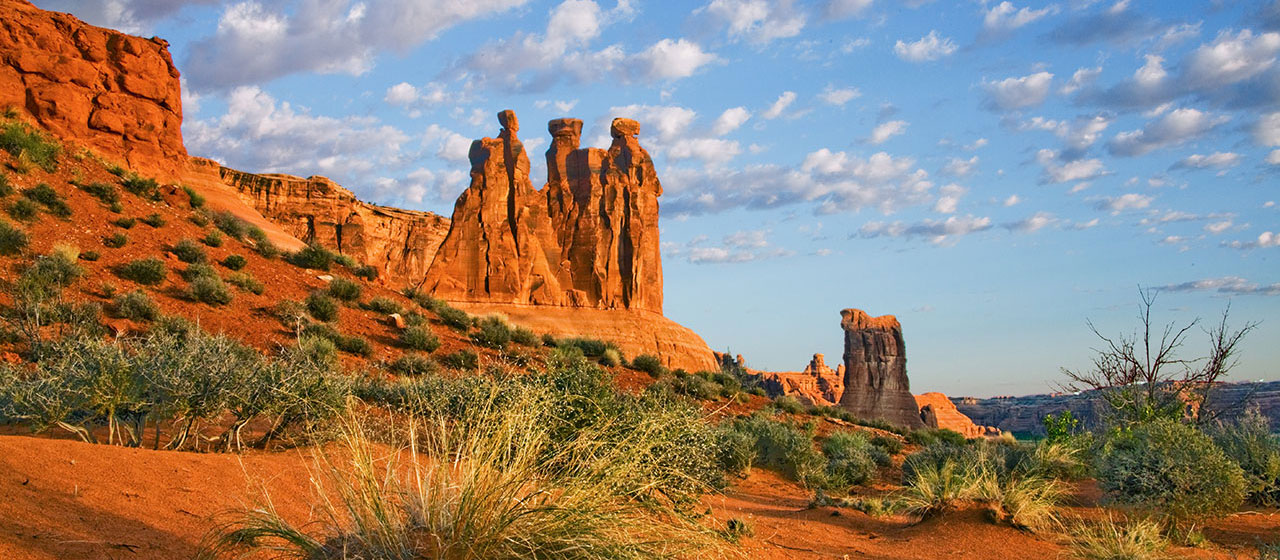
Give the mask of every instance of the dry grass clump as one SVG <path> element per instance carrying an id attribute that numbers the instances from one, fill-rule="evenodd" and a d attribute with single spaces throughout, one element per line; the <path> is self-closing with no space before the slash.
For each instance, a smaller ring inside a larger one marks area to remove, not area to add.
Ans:
<path id="1" fill-rule="evenodd" d="M 1098 523 L 1078 523 L 1069 527 L 1070 551 L 1073 557 L 1088 560 L 1155 560 L 1167 557 L 1164 552 L 1168 544 L 1163 534 L 1163 528 L 1159 522 L 1147 519 L 1128 522 L 1118 522 L 1110 516 Z"/>

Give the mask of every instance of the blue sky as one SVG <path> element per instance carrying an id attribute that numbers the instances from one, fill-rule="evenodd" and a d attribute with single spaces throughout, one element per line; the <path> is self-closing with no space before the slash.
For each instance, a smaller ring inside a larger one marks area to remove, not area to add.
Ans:
<path id="1" fill-rule="evenodd" d="M 743 353 L 752 367 L 799 371 L 812 353 L 841 354 L 840 308 L 897 315 L 904 325 L 913 390 L 980 396 L 1052 391 L 1063 367 L 1084 367 L 1094 344 L 1086 319 L 1110 335 L 1133 330 L 1139 286 L 1162 289 L 1156 308 L 1160 321 L 1214 320 L 1229 303 L 1234 323 L 1262 322 L 1245 343 L 1235 379 L 1280 379 L 1280 96 L 1280 1 L 1066 1 L 1054 3 L 921 0 L 712 0 L 708 2 L 475 0 L 35 0 L 40 7 L 71 12 L 92 23 L 168 39 L 183 79 L 187 149 L 248 171 L 328 175 L 369 201 L 447 213 L 467 182 L 469 140 L 497 134 L 496 111 L 511 107 L 522 119 L 521 137 L 532 154 L 546 150 L 545 121 L 565 115 L 584 119 L 584 145 L 607 146 L 607 122 L 616 115 L 637 118 L 666 190 L 661 200 L 667 315 L 697 330 L 716 349 Z M 1196 330 L 1184 355 L 1203 352 L 1203 334 Z M 534 157 L 532 180 L 545 183 L 545 161 Z"/>

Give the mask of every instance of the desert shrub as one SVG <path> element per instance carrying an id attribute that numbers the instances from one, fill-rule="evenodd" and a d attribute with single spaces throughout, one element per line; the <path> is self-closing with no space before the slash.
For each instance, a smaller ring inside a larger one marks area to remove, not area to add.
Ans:
<path id="1" fill-rule="evenodd" d="M 197 211 L 188 216 L 188 221 L 197 226 L 203 228 L 210 225 L 211 221 L 207 213 L 201 211 Z"/>
<path id="2" fill-rule="evenodd" d="M 440 299 L 436 298 L 425 292 L 418 291 L 410 287 L 403 290 L 403 295 L 424 309 L 438 313 L 440 309 L 447 307 L 447 303 Z"/>
<path id="3" fill-rule="evenodd" d="M 231 274 L 226 280 L 226 282 L 242 290 L 258 295 L 264 294 L 265 288 L 264 284 L 248 272 L 237 272 Z"/>
<path id="4" fill-rule="evenodd" d="M 164 281 L 168 271 L 163 261 L 153 257 L 134 260 L 119 266 L 116 270 L 117 275 L 122 278 L 146 285 L 157 285 Z"/>
<path id="5" fill-rule="evenodd" d="M 152 178 L 145 178 L 134 174 L 130 174 L 122 180 L 121 185 L 127 191 L 140 197 L 147 198 L 154 200 L 160 200 L 161 196 L 158 182 Z"/>
<path id="6" fill-rule="evenodd" d="M 80 260 L 91 262 L 95 262 L 99 260 L 102 255 L 96 251 L 87 251 L 81 252 L 79 256 Z"/>
<path id="7" fill-rule="evenodd" d="M 167 222 L 164 217 L 157 213 L 153 213 L 138 220 L 154 228 L 163 227 Z"/>
<path id="8" fill-rule="evenodd" d="M 656 356 L 649 354 L 642 354 L 635 357 L 631 363 L 631 368 L 648 373 L 651 376 L 656 378 L 666 373 L 666 369 L 662 364 L 660 359 Z"/>
<path id="9" fill-rule="evenodd" d="M 407 348 L 429 353 L 434 351 L 439 348 L 441 342 L 437 336 L 433 333 L 427 325 L 420 325 L 418 326 L 410 326 L 404 329 L 401 333 L 401 342 Z"/>
<path id="10" fill-rule="evenodd" d="M 147 293 L 140 290 L 137 290 L 116 296 L 112 301 L 109 310 L 112 316 L 122 318 L 137 320 L 154 321 L 160 314 L 159 306 Z"/>
<path id="11" fill-rule="evenodd" d="M 25 198 L 19 198 L 6 207 L 6 211 L 12 218 L 21 222 L 30 222 L 34 221 L 38 218 L 39 206 L 32 200 Z"/>
<path id="12" fill-rule="evenodd" d="M 512 328 L 511 341 L 524 346 L 540 346 L 540 341 L 538 335 L 531 330 L 525 327 L 516 326 Z"/>
<path id="13" fill-rule="evenodd" d="M 1233 511 L 1243 502 L 1245 495 L 1245 482 L 1241 468 L 1230 460 L 1210 438 L 1191 427 L 1176 421 L 1156 420 L 1113 432 L 1105 441 L 1099 454 L 1097 477 L 1101 487 L 1115 503 L 1146 509 L 1166 517 L 1175 523 L 1217 516 Z"/>
<path id="14" fill-rule="evenodd" d="M 0 123 L 0 148 L 6 151 L 15 158 L 33 163 L 48 172 L 54 172 L 57 167 L 57 159 L 61 149 L 57 143 L 43 133 L 33 129 L 24 123 L 16 122 Z"/>
<path id="15" fill-rule="evenodd" d="M 1075 480 L 1083 478 L 1089 474 L 1089 466 L 1084 460 L 1088 446 L 1081 446 L 1072 439 L 1055 441 L 1047 439 L 1037 442 L 1033 453 L 1030 458 L 1030 467 L 1039 473 L 1049 477 L 1061 480 Z"/>
<path id="16" fill-rule="evenodd" d="M 962 434 L 946 428 L 924 428 L 911 431 L 906 436 L 907 442 L 922 446 L 928 446 L 937 443 L 943 443 L 957 446 L 964 445 L 967 440 Z"/>
<path id="17" fill-rule="evenodd" d="M 323 247 L 312 244 L 296 252 L 288 254 L 285 258 L 289 263 L 302 268 L 328 271 L 333 263 L 335 256 L 332 252 Z"/>
<path id="18" fill-rule="evenodd" d="M 1128 522 L 1118 522 L 1110 516 L 1096 523 L 1078 523 L 1071 525 L 1065 533 L 1069 536 L 1071 556 L 1085 560 L 1159 560 L 1167 557 L 1164 552 L 1169 543 L 1165 538 L 1160 524 L 1152 520 L 1141 519 Z"/>
<path id="19" fill-rule="evenodd" d="M 341 351 L 360 356 L 367 357 L 373 354 L 373 348 L 370 342 L 366 338 L 356 335 L 348 335 L 337 338 L 334 342 L 335 346 Z"/>
<path id="20" fill-rule="evenodd" d="M 921 462 L 913 468 L 904 490 L 899 497 L 899 503 L 903 510 L 924 517 L 935 515 L 953 508 L 957 501 L 971 497 L 975 491 L 974 470 L 948 458 L 939 463 L 931 462 Z"/>
<path id="21" fill-rule="evenodd" d="M 317 320 L 327 322 L 335 321 L 338 317 L 339 311 L 339 306 L 337 302 L 326 294 L 319 291 L 310 293 L 305 301 L 306 308 L 310 315 Z"/>
<path id="22" fill-rule="evenodd" d="M 773 406 L 781 411 L 792 414 L 801 414 L 805 410 L 803 406 L 795 397 L 788 395 L 782 395 L 774 399 Z"/>
<path id="23" fill-rule="evenodd" d="M 735 429 L 731 427 L 720 427 L 716 433 L 716 443 L 719 465 L 727 474 L 736 475 L 743 475 L 750 470 L 755 460 L 756 452 L 756 439 L 754 435 L 744 430 Z"/>
<path id="24" fill-rule="evenodd" d="M 592 358 L 598 358 L 603 356 L 606 351 L 611 348 L 617 350 L 617 346 L 612 343 L 601 340 L 581 337 L 572 337 L 557 341 L 556 347 L 572 347 L 581 350 L 584 356 Z"/>
<path id="25" fill-rule="evenodd" d="M 82 184 L 78 185 L 78 188 L 97 199 L 104 204 L 109 205 L 119 203 L 120 199 L 119 193 L 115 186 L 107 183 L 94 182 L 96 183 Z"/>
<path id="26" fill-rule="evenodd" d="M 306 305 L 301 302 L 290 300 L 286 300 L 278 303 L 273 310 L 273 314 L 286 328 L 299 333 L 309 322 L 309 312 Z"/>
<path id="27" fill-rule="evenodd" d="M 498 315 L 489 315 L 477 320 L 478 331 L 471 335 L 471 339 L 478 344 L 492 348 L 504 348 L 511 341 L 512 329 L 505 317 Z"/>
<path id="28" fill-rule="evenodd" d="M 677 375 L 674 385 L 675 392 L 700 400 L 711 400 L 717 398 L 721 393 L 721 387 L 708 379 L 702 376 L 694 374 Z"/>
<path id="29" fill-rule="evenodd" d="M 828 460 L 826 477 L 828 485 L 837 488 L 863 484 L 869 481 L 875 475 L 877 462 L 887 463 L 887 457 L 878 448 L 874 447 L 866 437 L 859 433 L 851 431 L 839 431 L 831 434 L 822 444 L 822 451 Z"/>
<path id="30" fill-rule="evenodd" d="M 1057 520 L 1056 509 L 1065 494 L 1065 488 L 1058 480 L 1036 474 L 1028 474 L 1001 478 L 998 474 L 988 471 L 978 471 L 973 497 L 986 503 L 989 513 L 993 519 L 1017 527 L 1033 531 L 1045 529 L 1053 525 Z"/>
<path id="31" fill-rule="evenodd" d="M 210 218 L 216 228 L 228 235 L 237 240 L 242 240 L 248 235 L 250 224 L 229 211 L 225 210 L 211 213 Z"/>
<path id="32" fill-rule="evenodd" d="M 191 281 L 186 294 L 189 299 L 212 305 L 227 305 L 232 301 L 233 295 L 221 278 L 214 275 L 201 275 Z"/>
<path id="33" fill-rule="evenodd" d="M 8 221 L 0 220 L 0 255 L 6 256 L 10 256 L 18 254 L 25 250 L 29 244 L 29 237 L 25 231 L 12 225 Z"/>
<path id="34" fill-rule="evenodd" d="M 357 277 L 370 281 L 374 281 L 379 277 L 378 269 L 370 265 L 362 264 L 351 269 L 352 274 Z"/>
<path id="35" fill-rule="evenodd" d="M 115 232 L 103 239 L 103 245 L 109 248 L 120 248 L 125 246 L 128 242 L 128 238 L 126 234 L 122 232 Z"/>
<path id="36" fill-rule="evenodd" d="M 339 277 L 332 280 L 326 288 L 326 293 L 331 297 L 344 302 L 352 302 L 356 301 L 361 297 L 362 291 L 362 287 L 359 283 Z"/>
<path id="37" fill-rule="evenodd" d="M 219 247 L 223 245 L 224 241 L 223 234 L 218 230 L 211 230 L 200 240 L 206 245 L 213 247 Z"/>
<path id="38" fill-rule="evenodd" d="M 474 351 L 463 349 L 455 352 L 444 355 L 439 358 L 440 364 L 447 368 L 456 370 L 469 371 L 477 369 L 479 366 L 478 356 Z"/>
<path id="39" fill-rule="evenodd" d="M 1252 503 L 1268 507 L 1280 506 L 1280 439 L 1272 432 L 1268 419 L 1255 409 L 1250 409 L 1233 422 L 1216 424 L 1208 428 L 1207 432 L 1214 442 L 1228 457 L 1242 468 L 1246 484 L 1247 499 Z"/>
<path id="40" fill-rule="evenodd" d="M 443 324 L 459 331 L 465 331 L 470 328 L 472 324 L 472 317 L 464 311 L 441 303 L 443 304 L 437 308 L 436 312 Z"/>
<path id="41" fill-rule="evenodd" d="M 169 250 L 181 261 L 185 263 L 205 263 L 208 259 L 207 254 L 203 247 L 196 241 L 189 239 L 182 239 Z"/>
<path id="42" fill-rule="evenodd" d="M 129 218 L 123 217 L 115 220 L 111 223 L 123 229 L 130 229 L 136 225 L 137 221 L 135 218 Z"/>
<path id="43" fill-rule="evenodd" d="M 244 268 L 247 264 L 247 259 L 240 255 L 231 255 L 222 260 L 221 264 L 227 268 L 234 271 L 238 271 Z"/>
<path id="44" fill-rule="evenodd" d="M 417 353 L 405 353 L 394 361 L 389 364 L 389 369 L 394 372 L 403 375 L 432 375 L 438 373 L 440 368 L 439 364 L 435 361 L 428 357 Z"/>
<path id="45" fill-rule="evenodd" d="M 220 278 L 220 276 L 214 267 L 206 263 L 195 263 L 187 266 L 180 274 L 185 281 L 192 282 L 201 277 L 209 277 Z"/>
<path id="46" fill-rule="evenodd" d="M 37 203 L 44 207 L 46 211 L 55 216 L 63 218 L 69 217 L 72 213 L 70 208 L 66 202 L 60 194 L 46 183 L 40 183 L 40 184 L 22 191 L 22 195 L 27 199 Z"/>
<path id="47" fill-rule="evenodd" d="M 0 172 L 0 197 L 6 197 L 11 195 L 16 191 L 10 182 L 7 174 Z"/>
<path id="48" fill-rule="evenodd" d="M 731 426 L 733 430 L 746 434 L 753 441 L 754 455 L 748 463 L 776 470 L 783 474 L 808 486 L 823 487 L 826 483 L 826 474 L 827 462 L 824 456 L 814 448 L 812 435 L 795 425 L 772 418 L 762 414 L 756 414 L 751 416 L 734 420 Z"/>
<path id="49" fill-rule="evenodd" d="M 402 313 L 403 309 L 399 303 L 389 298 L 381 296 L 377 296 L 366 302 L 361 304 L 362 308 L 386 315 Z"/>
<path id="50" fill-rule="evenodd" d="M 623 362 L 623 358 L 620 351 L 615 348 L 607 348 L 599 358 L 599 364 L 609 367 L 619 367 Z"/>
<path id="51" fill-rule="evenodd" d="M 247 229 L 247 235 L 254 244 L 254 250 L 261 256 L 268 259 L 273 259 L 279 254 L 280 250 L 269 240 L 265 231 L 258 227 L 250 225 Z"/>
<path id="52" fill-rule="evenodd" d="M 1045 430 L 1046 438 L 1051 441 L 1062 441 L 1068 439 L 1075 433 L 1079 426 L 1079 421 L 1070 410 L 1065 410 L 1056 415 L 1052 413 L 1046 414 L 1042 420 L 1042 424 Z"/>
<path id="53" fill-rule="evenodd" d="M 190 208 L 199 209 L 205 205 L 206 201 L 205 197 L 188 186 L 183 186 L 182 189 L 188 196 Z"/>
<path id="54" fill-rule="evenodd" d="M 900 440 L 892 437 L 881 435 L 876 435 L 871 438 L 871 443 L 880 448 L 890 455 L 895 455 L 902 452 L 905 444 Z"/>

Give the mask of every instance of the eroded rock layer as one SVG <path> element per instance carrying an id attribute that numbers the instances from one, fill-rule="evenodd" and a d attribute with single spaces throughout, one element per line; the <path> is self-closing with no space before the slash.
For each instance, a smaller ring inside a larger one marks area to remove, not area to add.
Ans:
<path id="1" fill-rule="evenodd" d="M 872 317 L 859 309 L 846 309 L 841 312 L 841 324 L 845 334 L 843 359 L 844 363 L 844 391 L 840 400 L 840 406 L 864 418 L 881 418 L 897 424 L 915 428 L 923 426 L 915 401 L 911 393 L 906 370 L 906 349 L 901 326 L 894 316 Z"/>
<path id="2" fill-rule="evenodd" d="M 628 119 L 614 119 L 610 130 L 614 141 L 608 150 L 579 148 L 582 122 L 576 119 L 555 119 L 547 125 L 553 139 L 547 152 L 548 178 L 545 188 L 535 191 L 529 178 L 529 161 L 517 134 L 519 127 L 515 114 L 508 110 L 498 114 L 502 129 L 498 137 L 475 140 L 470 151 L 471 183 L 455 204 L 450 230 L 428 271 L 425 287 L 440 298 L 459 302 L 517 304 L 662 311 L 662 276 L 658 230 L 658 198 L 663 191 L 649 154 L 638 144 L 639 123 Z"/>
<path id="3" fill-rule="evenodd" d="M 838 365 L 836 371 L 825 365 L 825 356 L 819 353 L 814 355 L 811 361 L 802 372 L 759 372 L 764 388 L 772 394 L 786 394 L 794 396 L 806 404 L 817 406 L 835 406 L 839 403 L 844 391 L 844 365 Z"/>
<path id="4" fill-rule="evenodd" d="M 930 392 L 914 396 L 921 418 L 926 427 L 947 429 L 955 431 L 969 438 L 1001 435 L 1001 430 L 994 427 L 977 425 L 970 418 L 959 411 L 954 404 L 945 394 L 937 392 Z"/>
<path id="5" fill-rule="evenodd" d="M 186 168 L 186 152 L 181 134 L 182 114 L 179 74 L 168 52 L 168 43 L 158 38 L 145 39 L 86 24 L 71 15 L 40 10 L 24 0 L 0 0 L 0 62 L 0 108 L 16 107 L 57 137 L 81 144 L 136 171 L 165 180 L 175 180 Z"/>

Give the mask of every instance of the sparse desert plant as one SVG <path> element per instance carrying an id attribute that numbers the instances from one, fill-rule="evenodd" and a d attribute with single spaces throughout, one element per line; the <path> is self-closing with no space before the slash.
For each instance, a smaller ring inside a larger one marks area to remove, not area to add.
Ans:
<path id="1" fill-rule="evenodd" d="M 116 296 L 112 301 L 109 310 L 112 316 L 122 318 L 137 320 L 154 321 L 160 314 L 159 306 L 147 293 L 140 290 L 137 290 Z"/>
<path id="2" fill-rule="evenodd" d="M 882 435 L 876 435 L 871 438 L 871 443 L 876 446 L 882 448 L 888 455 L 896 455 L 902 452 L 904 444 L 900 439 Z"/>
<path id="3" fill-rule="evenodd" d="M 152 178 L 147 178 L 134 174 L 130 174 L 121 181 L 122 187 L 127 191 L 137 196 L 154 200 L 160 200 L 161 196 L 158 182 Z"/>
<path id="4" fill-rule="evenodd" d="M 205 245 L 212 247 L 219 247 L 223 245 L 224 241 L 224 237 L 220 230 L 215 229 L 208 232 L 201 240 Z"/>
<path id="5" fill-rule="evenodd" d="M 330 322 L 336 320 L 339 313 L 339 306 L 335 300 L 322 292 L 317 291 L 309 294 L 305 301 L 306 308 L 312 317 L 319 321 Z"/>
<path id="6" fill-rule="evenodd" d="M 187 293 L 189 299 L 207 304 L 220 306 L 229 304 L 234 296 L 220 277 L 207 275 L 201 275 L 190 282 Z"/>
<path id="7" fill-rule="evenodd" d="M 399 303 L 387 297 L 379 296 L 373 298 L 366 303 L 362 304 L 362 307 L 371 311 L 387 315 L 403 312 L 403 309 Z"/>
<path id="8" fill-rule="evenodd" d="M 973 472 L 954 460 L 946 459 L 940 463 L 926 462 L 919 465 L 912 471 L 913 475 L 906 483 L 906 487 L 899 497 L 899 503 L 903 510 L 925 518 L 954 508 L 958 501 L 972 496 L 975 490 Z"/>
<path id="9" fill-rule="evenodd" d="M 800 414 L 804 412 L 804 407 L 796 398 L 790 395 L 782 395 L 774 399 L 773 406 L 783 412 L 794 414 Z"/>
<path id="10" fill-rule="evenodd" d="M 511 341 L 512 328 L 503 315 L 489 315 L 478 319 L 477 324 L 478 330 L 470 336 L 473 341 L 483 346 L 500 349 L 505 347 Z"/>
<path id="11" fill-rule="evenodd" d="M 681 375 L 677 375 L 674 386 L 675 392 L 700 400 L 711 400 L 717 398 L 721 393 L 721 387 L 712 381 L 700 375 L 694 374 L 685 374 Z"/>
<path id="12" fill-rule="evenodd" d="M 741 538 L 754 536 L 754 531 L 750 524 L 739 518 L 731 518 L 726 523 L 725 528 L 722 532 L 722 536 L 728 541 L 732 543 L 738 543 Z"/>
<path id="13" fill-rule="evenodd" d="M 394 361 L 389 364 L 389 369 L 394 372 L 403 375 L 412 375 L 416 376 L 427 375 L 432 375 L 438 373 L 440 368 L 439 364 L 427 356 L 415 353 L 405 353 Z"/>
<path id="14" fill-rule="evenodd" d="M 154 228 L 159 228 L 164 226 L 167 222 L 164 217 L 157 213 L 153 213 L 138 220 Z"/>
<path id="15" fill-rule="evenodd" d="M 455 352 L 444 355 L 439 358 L 440 364 L 450 369 L 465 371 L 470 371 L 478 369 L 479 363 L 477 354 L 473 351 L 467 349 L 463 349 Z"/>
<path id="16" fill-rule="evenodd" d="M 376 280 L 379 275 L 378 269 L 373 266 L 365 264 L 361 264 L 351 269 L 353 275 L 371 282 Z"/>
<path id="17" fill-rule="evenodd" d="M 1066 533 L 1070 538 L 1072 556 L 1085 560 L 1159 560 L 1167 557 L 1163 552 L 1168 546 L 1168 541 L 1164 537 L 1160 523 L 1153 520 L 1143 519 L 1126 522 L 1116 520 L 1109 515 L 1106 519 L 1096 523 L 1077 522 L 1069 527 Z"/>
<path id="18" fill-rule="evenodd" d="M 580 349 L 583 355 L 589 358 L 599 358 L 603 356 L 606 351 L 611 348 L 617 350 L 617 346 L 615 344 L 598 339 L 594 339 L 582 337 L 571 337 L 563 339 L 557 341 L 556 347 L 574 347 Z"/>
<path id="19" fill-rule="evenodd" d="M 196 241 L 189 239 L 182 239 L 169 250 L 182 262 L 191 264 L 196 263 L 205 263 L 208 259 L 207 254 L 203 247 Z"/>
<path id="20" fill-rule="evenodd" d="M 334 342 L 339 350 L 358 356 L 367 357 L 373 355 L 373 349 L 371 344 L 366 338 L 355 335 L 348 335 L 337 338 Z"/>
<path id="21" fill-rule="evenodd" d="M 309 321 L 309 312 L 306 305 L 301 302 L 290 300 L 286 300 L 278 303 L 274 309 L 274 314 L 279 321 L 287 328 L 299 334 Z"/>
<path id="22" fill-rule="evenodd" d="M 6 207 L 6 211 L 12 218 L 18 221 L 29 223 L 38 219 L 39 207 L 35 202 L 27 198 L 19 198 Z"/>
<path id="23" fill-rule="evenodd" d="M 188 196 L 189 206 L 194 209 L 200 209 L 205 205 L 206 201 L 205 197 L 188 186 L 183 186 L 182 189 Z"/>
<path id="24" fill-rule="evenodd" d="M 1024 474 L 1002 478 L 996 473 L 987 471 L 979 474 L 975 489 L 974 498 L 984 501 L 994 519 L 1020 528 L 1036 531 L 1047 529 L 1057 521 L 1056 509 L 1065 493 L 1065 488 L 1058 480 L 1035 474 Z"/>
<path id="25" fill-rule="evenodd" d="M 180 273 L 183 279 L 189 282 L 192 282 L 201 277 L 208 277 L 221 278 L 216 269 L 212 266 L 206 263 L 194 263 L 189 265 Z"/>
<path id="26" fill-rule="evenodd" d="M 248 235 L 250 224 L 229 211 L 223 211 L 213 212 L 210 217 L 216 227 L 221 231 L 235 239 L 242 240 Z"/>
<path id="27" fill-rule="evenodd" d="M 136 225 L 137 219 L 133 218 L 122 217 L 111 222 L 118 227 L 120 227 L 123 229 L 130 229 Z"/>
<path id="28" fill-rule="evenodd" d="M 656 356 L 649 354 L 642 354 L 635 357 L 631 363 L 631 368 L 648 373 L 652 377 L 659 377 L 667 372 L 666 368 L 662 364 L 660 359 Z"/>
<path id="29" fill-rule="evenodd" d="M 716 433 L 718 456 L 720 467 L 729 475 L 744 475 L 752 468 L 756 455 L 756 439 L 754 435 L 743 430 L 735 429 L 731 426 L 718 429 Z"/>
<path id="30" fill-rule="evenodd" d="M 621 366 L 624 360 L 620 351 L 614 348 L 607 348 L 599 359 L 599 363 L 607 367 L 617 367 Z"/>
<path id="31" fill-rule="evenodd" d="M 221 263 L 223 266 L 233 271 L 238 271 L 244 268 L 247 264 L 247 259 L 240 255 L 230 255 L 224 259 Z"/>
<path id="32" fill-rule="evenodd" d="M 441 342 L 437 336 L 432 332 L 426 324 L 417 326 L 410 326 L 404 329 L 401 334 L 401 342 L 405 347 L 410 349 L 429 353 L 434 351 L 439 348 Z"/>
<path id="33" fill-rule="evenodd" d="M 79 258 L 82 260 L 90 262 L 95 262 L 99 260 L 101 256 L 97 251 L 90 250 L 80 253 Z"/>
<path id="34" fill-rule="evenodd" d="M 882 454 L 865 436 L 857 432 L 845 430 L 832 433 L 822 444 L 822 452 L 827 458 L 827 484 L 833 488 L 846 488 L 852 485 L 860 485 L 870 481 L 875 474 L 878 461 L 876 453 Z"/>
<path id="35" fill-rule="evenodd" d="M 754 440 L 755 455 L 749 463 L 763 467 L 773 469 L 807 486 L 822 487 L 826 484 L 827 459 L 814 447 L 813 436 L 797 426 L 758 413 L 749 417 L 736 419 L 732 424 L 732 429 L 746 434 Z"/>
<path id="36" fill-rule="evenodd" d="M 164 281 L 167 275 L 167 268 L 162 260 L 152 257 L 134 260 L 119 266 L 116 270 L 117 275 L 122 278 L 146 285 L 157 285 Z"/>
<path id="37" fill-rule="evenodd" d="M 334 253 L 323 247 L 312 244 L 286 256 L 286 261 L 301 268 L 328 271 L 333 263 L 335 257 Z"/>
<path id="38" fill-rule="evenodd" d="M 23 230 L 18 228 L 6 221 L 0 219 L 0 255 L 6 256 L 10 256 L 18 254 L 25 250 L 29 244 L 29 235 Z"/>
<path id="39" fill-rule="evenodd" d="M 330 296 L 338 300 L 349 303 L 356 301 L 361 297 L 362 291 L 362 287 L 359 283 L 339 277 L 332 279 L 326 289 L 326 293 Z"/>
<path id="40" fill-rule="evenodd" d="M 1206 432 L 1228 457 L 1242 468 L 1245 477 L 1248 502 L 1269 507 L 1280 505 L 1280 437 L 1273 433 L 1268 419 L 1255 408 L 1251 408 L 1233 422 L 1220 422 L 1209 427 Z"/>
<path id="41" fill-rule="evenodd" d="M 242 290 L 258 295 L 264 294 L 265 289 L 265 285 L 251 274 L 246 272 L 234 272 L 226 280 L 226 282 Z"/>
<path id="42" fill-rule="evenodd" d="M 449 327 L 459 331 L 465 331 L 472 326 L 472 317 L 464 311 L 447 305 L 443 304 L 437 308 L 436 312 L 442 323 Z"/>
<path id="43" fill-rule="evenodd" d="M 119 203 L 120 199 L 119 193 L 115 186 L 107 183 L 94 182 L 96 183 L 80 184 L 76 186 L 82 190 L 97 199 L 104 204 L 110 205 Z"/>
<path id="44" fill-rule="evenodd" d="M 115 232 L 103 239 L 103 246 L 110 248 L 120 248 L 125 246 L 128 242 L 128 236 L 122 232 Z"/>
<path id="45" fill-rule="evenodd" d="M 1165 517 L 1176 525 L 1222 515 L 1235 510 L 1245 499 L 1245 482 L 1242 470 L 1207 436 L 1192 427 L 1177 421 L 1159 419 L 1114 432 L 1105 441 L 1099 456 L 1097 477 L 1100 485 L 1116 503 L 1144 509 Z"/>
<path id="46" fill-rule="evenodd" d="M 540 340 L 536 333 L 526 327 L 514 326 L 511 333 L 511 341 L 524 346 L 540 346 Z"/>
<path id="47" fill-rule="evenodd" d="M 61 149 L 57 143 L 43 133 L 32 128 L 22 122 L 7 122 L 0 125 L 0 148 L 6 151 L 15 158 L 30 162 L 49 172 L 55 171 L 57 167 L 57 160 Z"/>
<path id="48" fill-rule="evenodd" d="M 14 194 L 15 190 L 7 174 L 0 172 L 0 198 L 9 196 Z"/>
<path id="49" fill-rule="evenodd" d="M 928 446 L 939 442 L 957 446 L 966 444 L 967 439 L 963 435 L 953 430 L 942 428 L 924 428 L 911 431 L 906 436 L 907 442 L 923 446 Z"/>
<path id="50" fill-rule="evenodd" d="M 258 227 L 250 225 L 247 229 L 247 234 L 254 244 L 254 250 L 261 256 L 268 259 L 272 259 L 276 257 L 281 250 L 269 240 L 265 231 Z"/>
<path id="51" fill-rule="evenodd" d="M 40 183 L 40 184 L 22 191 L 23 197 L 39 204 L 44 207 L 47 212 L 55 216 L 63 218 L 69 217 L 72 213 L 70 208 L 66 202 L 60 194 L 46 183 Z"/>

